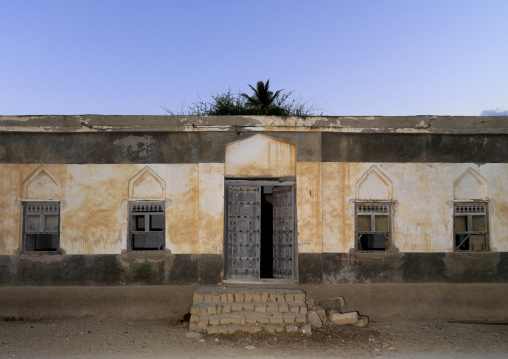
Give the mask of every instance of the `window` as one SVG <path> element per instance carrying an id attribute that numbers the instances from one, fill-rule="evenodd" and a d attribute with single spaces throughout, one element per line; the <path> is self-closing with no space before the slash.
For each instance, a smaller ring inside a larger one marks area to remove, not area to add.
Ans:
<path id="1" fill-rule="evenodd" d="M 485 251 L 489 250 L 488 241 L 488 228 L 487 203 L 476 202 L 478 203 L 458 203 L 454 204 L 454 251 Z"/>
<path id="2" fill-rule="evenodd" d="M 391 247 L 391 219 L 390 221 L 391 205 L 388 203 L 356 203 L 356 249 L 359 251 L 388 251 Z"/>
<path id="3" fill-rule="evenodd" d="M 165 206 L 164 202 L 159 202 L 150 201 L 146 202 L 134 202 L 129 204 L 129 224 L 130 250 L 160 250 L 164 249 L 165 241 Z"/>
<path id="4" fill-rule="evenodd" d="M 22 250 L 27 252 L 36 251 L 43 251 L 56 252 L 59 248 L 59 233 L 60 211 L 60 203 L 56 202 L 27 202 L 23 204 L 23 239 Z"/>

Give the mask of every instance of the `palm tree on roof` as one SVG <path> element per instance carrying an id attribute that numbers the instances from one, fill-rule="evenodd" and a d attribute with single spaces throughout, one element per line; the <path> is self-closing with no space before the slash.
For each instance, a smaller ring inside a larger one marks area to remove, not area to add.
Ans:
<path id="1" fill-rule="evenodd" d="M 273 105 L 275 101 L 283 90 L 279 90 L 274 93 L 271 91 L 269 91 L 269 78 L 264 84 L 263 81 L 258 81 L 255 89 L 251 84 L 247 85 L 254 91 L 254 95 L 250 96 L 244 93 L 240 95 L 246 99 L 246 106 L 250 108 L 254 108 L 258 110 L 262 114 L 266 114 L 267 110 Z"/>

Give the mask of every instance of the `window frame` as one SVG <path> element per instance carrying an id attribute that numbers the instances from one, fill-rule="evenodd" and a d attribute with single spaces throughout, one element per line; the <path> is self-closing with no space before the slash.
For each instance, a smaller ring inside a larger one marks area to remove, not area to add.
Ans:
<path id="1" fill-rule="evenodd" d="M 479 200 L 477 201 L 458 201 L 453 204 L 453 252 L 486 252 L 490 251 L 488 201 L 483 201 Z M 484 236 L 483 241 L 483 249 L 474 249 L 470 239 L 471 236 Z M 474 223 L 473 216 L 484 216 L 484 230 L 475 230 L 473 225 Z M 466 217 L 466 231 L 457 231 L 456 226 L 457 224 L 456 217 Z M 465 235 L 465 238 L 457 245 L 457 235 Z M 464 243 L 467 243 L 468 247 L 467 249 L 460 249 Z"/>
<path id="2" fill-rule="evenodd" d="M 30 201 L 22 201 L 22 228 L 21 253 L 34 254 L 59 254 L 62 252 L 60 246 L 60 238 L 61 232 L 60 228 L 61 222 L 61 205 L 60 201 L 28 200 Z M 46 249 L 36 250 L 39 239 L 38 235 L 56 235 L 55 244 L 54 249 Z M 46 218 L 48 216 L 57 216 L 56 230 L 46 230 L 47 223 Z M 29 228 L 28 216 L 39 216 L 38 222 L 38 229 L 34 230 Z M 32 238 L 33 244 L 29 243 L 28 237 L 35 235 L 35 239 Z M 26 249 L 29 247 L 33 247 L 35 249 Z"/>
<path id="3" fill-rule="evenodd" d="M 393 205 L 392 201 L 355 201 L 355 245 L 354 247 L 356 252 L 365 253 L 387 253 L 391 252 L 393 239 L 392 228 L 392 215 Z M 362 249 L 361 240 L 362 235 L 368 235 L 371 234 L 383 234 L 385 237 L 385 249 Z M 376 224 L 376 216 L 388 216 L 387 224 L 389 226 L 387 231 L 376 230 L 375 226 Z M 370 231 L 359 231 L 359 216 L 370 216 Z M 377 210 L 373 208 L 369 209 L 368 207 L 385 207 L 381 210 Z"/>
<path id="4" fill-rule="evenodd" d="M 166 248 L 166 205 L 164 200 L 137 200 L 128 202 L 128 250 L 137 252 L 142 251 L 164 251 Z M 135 239 L 136 235 L 142 235 L 145 234 L 159 234 L 161 238 L 161 244 L 158 248 L 150 247 L 136 248 L 135 243 Z M 150 230 L 150 226 L 152 222 L 152 216 L 158 216 L 162 217 L 162 230 Z M 137 223 L 139 217 L 144 217 L 143 226 L 145 230 L 139 230 L 137 227 Z"/>

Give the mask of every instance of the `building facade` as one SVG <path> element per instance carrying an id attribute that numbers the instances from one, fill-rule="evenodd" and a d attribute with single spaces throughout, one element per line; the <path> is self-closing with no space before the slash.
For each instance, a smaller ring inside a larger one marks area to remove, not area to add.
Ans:
<path id="1" fill-rule="evenodd" d="M 346 285 L 351 284 L 373 284 L 456 283 L 507 284 L 508 276 L 508 117 L 423 116 L 401 117 L 326 117 L 292 118 L 260 117 L 114 116 L 85 115 L 81 116 L 0 116 L 0 286 L 35 285 L 199 285 L 239 283 Z"/>

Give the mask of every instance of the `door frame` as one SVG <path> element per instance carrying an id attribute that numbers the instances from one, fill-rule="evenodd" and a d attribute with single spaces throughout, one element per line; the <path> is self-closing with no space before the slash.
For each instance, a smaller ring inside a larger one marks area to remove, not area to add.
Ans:
<path id="1" fill-rule="evenodd" d="M 298 245 L 297 216 L 297 194 L 296 179 L 292 177 L 286 177 L 278 179 L 255 178 L 243 179 L 225 179 L 224 188 L 224 221 L 223 244 L 223 265 L 224 267 L 222 279 L 223 283 L 228 283 L 271 284 L 291 284 L 298 283 Z M 293 274 L 292 278 L 283 279 L 275 278 L 259 278 L 255 279 L 247 278 L 227 278 L 228 268 L 228 260 L 227 256 L 228 250 L 228 245 L 227 241 L 228 237 L 228 199 L 227 197 L 229 185 L 246 185 L 263 187 L 264 186 L 291 186 L 293 189 L 293 211 L 294 215 L 293 232 Z"/>

